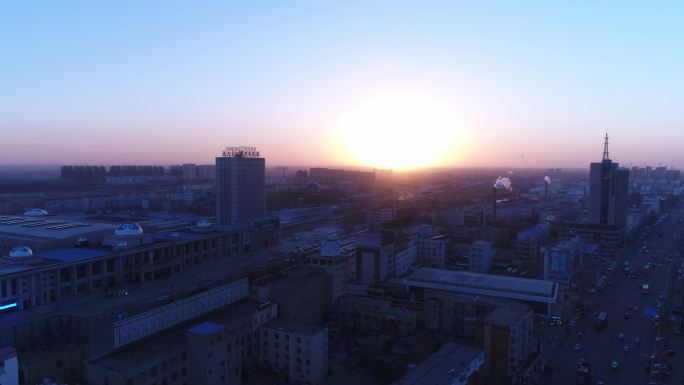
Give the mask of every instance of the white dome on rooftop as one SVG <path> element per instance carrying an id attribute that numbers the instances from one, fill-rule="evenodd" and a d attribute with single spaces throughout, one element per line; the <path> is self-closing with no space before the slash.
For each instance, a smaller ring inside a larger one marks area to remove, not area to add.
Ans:
<path id="1" fill-rule="evenodd" d="M 39 217 L 48 215 L 48 213 L 46 210 L 38 208 L 31 208 L 24 212 L 24 216 Z"/>
<path id="2" fill-rule="evenodd" d="M 212 225 L 210 221 L 205 219 L 200 219 L 202 220 L 198 220 L 196 224 L 197 227 L 202 228 L 211 227 L 211 225 Z"/>
<path id="3" fill-rule="evenodd" d="M 27 246 L 17 246 L 13 248 L 12 248 L 9 253 L 9 257 L 14 258 L 25 258 L 30 257 L 33 255 L 33 251 Z"/>
<path id="4" fill-rule="evenodd" d="M 138 223 L 123 223 L 115 227 L 114 234 L 118 236 L 134 236 L 143 234 L 143 230 Z"/>

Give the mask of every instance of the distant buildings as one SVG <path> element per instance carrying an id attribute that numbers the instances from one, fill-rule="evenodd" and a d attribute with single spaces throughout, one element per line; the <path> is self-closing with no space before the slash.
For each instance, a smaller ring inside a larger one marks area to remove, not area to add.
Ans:
<path id="1" fill-rule="evenodd" d="M 559 242 L 552 246 L 547 248 L 545 252 L 544 275 L 544 279 L 553 281 L 558 283 L 561 288 L 567 289 L 573 276 L 581 267 L 583 262 L 584 248 L 584 243 L 580 237 L 573 239 Z"/>
<path id="2" fill-rule="evenodd" d="M 588 218 L 582 218 L 555 223 L 554 227 L 561 239 L 570 239 L 580 235 L 587 243 L 595 243 L 608 248 L 618 248 L 624 244 L 629 210 L 628 194 L 629 182 L 629 171 L 625 169 L 620 169 L 619 164 L 611 161 L 608 151 L 608 135 L 605 136 L 603 159 L 598 163 L 591 163 L 590 168 L 589 202 L 588 207 Z"/>
<path id="3" fill-rule="evenodd" d="M 335 239 L 325 240 L 320 242 L 320 252 L 305 256 L 305 264 L 323 269 L 332 277 L 332 300 L 334 301 L 339 297 L 346 293 L 348 283 L 356 278 L 355 270 L 356 268 L 356 256 L 353 249 L 342 247 L 340 241 Z"/>
<path id="4" fill-rule="evenodd" d="M 418 318 L 416 311 L 392 306 L 391 301 L 383 299 L 356 295 L 345 295 L 339 299 L 338 306 L 338 322 L 342 328 L 346 328 L 355 333 L 359 333 L 367 335 L 377 335 L 381 334 L 398 337 L 407 336 L 415 332 Z"/>
<path id="5" fill-rule="evenodd" d="M 411 240 L 403 245 L 395 245 L 394 266 L 394 276 L 401 276 L 410 270 L 413 265 L 417 262 L 418 258 L 418 254 L 417 247 L 415 241 Z"/>
<path id="6" fill-rule="evenodd" d="M 216 158 L 216 216 L 218 225 L 232 226 L 243 225 L 254 219 L 261 217 L 265 214 L 265 159 L 260 156 L 258 151 L 252 147 L 230 147 L 225 149 L 222 156 Z"/>
<path id="7" fill-rule="evenodd" d="M 442 208 L 434 210 L 433 215 L 434 219 L 438 222 L 453 227 L 457 227 L 464 226 L 466 221 L 466 213 L 464 209 L 460 208 Z"/>
<path id="8" fill-rule="evenodd" d="M 521 259 L 528 260 L 534 263 L 540 262 L 541 252 L 541 248 L 547 241 L 550 237 L 550 227 L 545 224 L 541 225 L 537 225 L 522 230 L 517 233 L 517 237 L 515 243 L 515 256 Z"/>
<path id="9" fill-rule="evenodd" d="M 107 173 L 107 169 L 103 166 L 90 166 L 66 165 L 61 168 L 60 179 L 72 182 L 99 184 L 104 184 Z"/>
<path id="10" fill-rule="evenodd" d="M 494 250 L 491 242 L 479 240 L 473 243 L 468 249 L 469 271 L 476 273 L 487 273 L 491 267 L 494 254 Z"/>
<path id="11" fill-rule="evenodd" d="M 278 305 L 279 319 L 313 325 L 320 323 L 332 305 L 332 278 L 325 270 L 315 267 L 306 266 L 290 270 L 282 274 L 271 277 L 267 282 L 257 282 L 257 291 L 259 300 L 264 301 L 270 300 Z"/>
<path id="12" fill-rule="evenodd" d="M 629 173 L 628 169 L 620 169 L 619 164 L 611 161 L 608 152 L 608 137 L 606 134 L 603 159 L 600 163 L 591 163 L 590 170 L 589 222 L 592 224 L 611 226 L 619 228 L 625 226 L 627 218 L 628 204 L 628 195 Z"/>
<path id="13" fill-rule="evenodd" d="M 357 280 L 362 284 L 380 283 L 387 279 L 394 272 L 393 265 L 394 247 L 393 242 L 394 238 L 393 233 L 386 231 L 381 232 L 366 232 L 357 234 L 355 239 L 356 245 L 356 265 Z"/>
<path id="14" fill-rule="evenodd" d="M 429 238 L 418 238 L 415 242 L 417 250 L 417 255 L 418 261 L 428 267 L 441 268 L 445 268 L 446 266 L 449 250 L 449 241 L 447 236 L 442 235 Z"/>
<path id="15" fill-rule="evenodd" d="M 458 271 L 428 268 L 420 268 L 403 280 L 403 284 L 412 292 L 419 294 L 427 290 L 459 294 L 468 294 L 478 296 L 515 300 L 526 303 L 533 309 L 536 314 L 550 315 L 551 305 L 557 301 L 558 287 L 556 283 L 542 280 Z"/>
<path id="16" fill-rule="evenodd" d="M 370 226 L 374 226 L 381 225 L 387 222 L 395 220 L 397 217 L 397 208 L 379 208 L 377 209 L 371 209 L 366 212 L 366 221 Z"/>
<path id="17" fill-rule="evenodd" d="M 310 168 L 308 175 L 310 181 L 318 182 L 321 185 L 343 187 L 347 186 L 354 190 L 366 191 L 371 189 L 375 183 L 375 172 L 367 171 L 361 171 L 323 168 Z"/>

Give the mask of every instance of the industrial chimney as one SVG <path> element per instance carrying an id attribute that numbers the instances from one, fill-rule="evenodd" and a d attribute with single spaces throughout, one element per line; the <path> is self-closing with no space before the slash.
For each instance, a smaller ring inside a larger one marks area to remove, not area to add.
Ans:
<path id="1" fill-rule="evenodd" d="M 496 186 L 493 190 L 492 210 L 492 224 L 496 221 L 497 211 L 497 189 Z"/>

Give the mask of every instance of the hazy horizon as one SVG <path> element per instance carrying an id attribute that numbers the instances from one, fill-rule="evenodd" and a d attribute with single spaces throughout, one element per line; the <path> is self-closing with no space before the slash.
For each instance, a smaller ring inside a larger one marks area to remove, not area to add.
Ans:
<path id="1" fill-rule="evenodd" d="M 290 3 L 261 4 L 210 2 L 188 6 L 181 3 L 124 1 L 112 3 L 0 3 L 0 46 L 4 47 L 0 70 L 5 76 L 0 93 L 0 132 L 3 142 L 0 164 L 138 164 L 211 163 L 224 146 L 247 144 L 258 147 L 271 165 L 303 164 L 406 169 L 426 167 L 584 168 L 601 158 L 603 134 L 609 132 L 612 159 L 624 166 L 649 164 L 684 168 L 684 152 L 680 151 L 684 120 L 684 51 L 677 42 L 684 41 L 683 4 L 571 3 L 524 2 L 465 3 L 437 2 L 414 4 L 400 2 Z"/>

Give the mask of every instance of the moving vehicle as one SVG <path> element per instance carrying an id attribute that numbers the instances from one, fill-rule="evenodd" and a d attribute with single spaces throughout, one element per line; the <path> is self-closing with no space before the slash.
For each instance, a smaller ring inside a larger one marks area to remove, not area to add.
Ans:
<path id="1" fill-rule="evenodd" d="M 584 360 L 577 361 L 576 384 L 591 384 L 591 363 Z"/>
<path id="2" fill-rule="evenodd" d="M 646 295 L 649 293 L 649 284 L 645 283 L 643 283 L 640 288 L 641 294 Z"/>
<path id="3" fill-rule="evenodd" d="M 605 312 L 599 312 L 599 313 L 596 318 L 596 329 L 598 330 L 603 328 L 604 327 L 607 320 L 607 313 Z"/>

